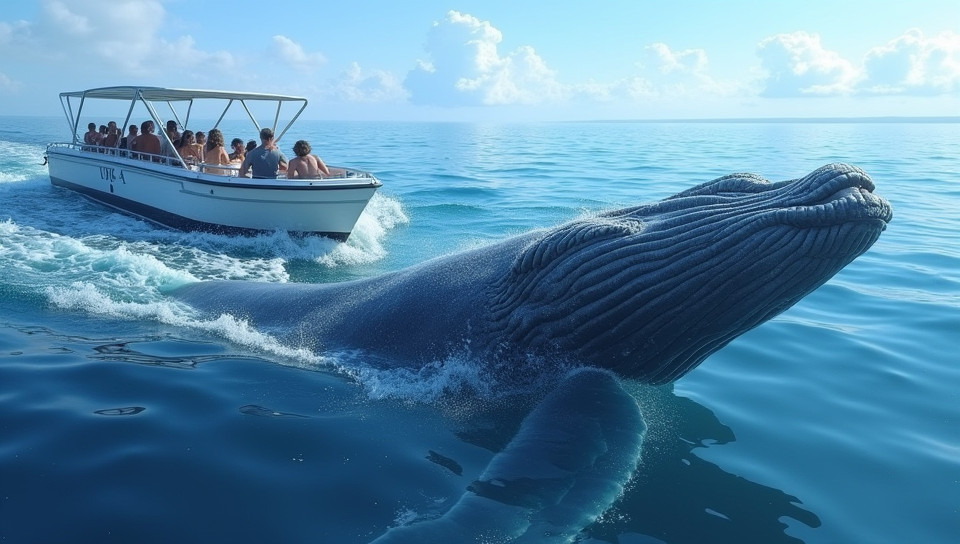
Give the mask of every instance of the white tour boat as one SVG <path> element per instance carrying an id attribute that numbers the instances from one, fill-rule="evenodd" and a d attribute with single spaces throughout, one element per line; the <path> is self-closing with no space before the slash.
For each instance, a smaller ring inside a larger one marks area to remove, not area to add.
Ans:
<path id="1" fill-rule="evenodd" d="M 157 106 L 166 104 L 180 127 L 188 129 L 194 102 L 212 102 L 221 113 L 215 125 L 199 129 L 217 128 L 233 104 L 239 104 L 253 123 L 254 129 L 244 140 L 257 136 L 262 128 L 251 108 L 276 107 L 271 127 L 278 142 L 307 107 L 307 99 L 300 97 L 255 93 L 120 86 L 61 93 L 60 101 L 73 135 L 71 142 L 49 144 L 45 152 L 52 184 L 73 190 L 113 208 L 171 228 L 229 234 L 252 234 L 271 231 L 286 231 L 296 235 L 318 234 L 342 241 L 347 239 L 368 202 L 382 184 L 373 174 L 358 169 L 329 166 L 331 175 L 316 179 L 256 179 L 239 176 L 240 165 L 193 164 L 179 155 L 164 128 Z M 119 137 L 115 146 L 87 145 L 82 138 L 81 113 L 95 99 L 125 103 L 119 113 L 127 115 L 120 127 L 121 136 L 131 122 L 140 125 L 140 119 L 132 117 L 136 108 L 154 122 L 164 151 L 160 154 L 135 153 L 121 147 Z M 277 130 L 282 107 L 296 111 L 281 129 Z M 186 106 L 186 115 L 181 123 L 175 105 Z"/>

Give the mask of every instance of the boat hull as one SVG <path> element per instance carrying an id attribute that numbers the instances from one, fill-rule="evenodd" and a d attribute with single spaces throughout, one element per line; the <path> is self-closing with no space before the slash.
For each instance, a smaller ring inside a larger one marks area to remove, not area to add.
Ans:
<path id="1" fill-rule="evenodd" d="M 46 150 L 51 183 L 77 192 L 113 208 L 171 228 L 188 231 L 201 231 L 225 234 L 252 234 L 274 231 L 286 231 L 296 235 L 322 235 L 338 240 L 346 240 L 369 201 L 381 185 L 375 177 L 327 179 L 320 180 L 250 179 L 202 173 L 184 168 L 123 156 L 122 152 L 106 153 L 85 150 L 79 146 L 53 145 Z"/>

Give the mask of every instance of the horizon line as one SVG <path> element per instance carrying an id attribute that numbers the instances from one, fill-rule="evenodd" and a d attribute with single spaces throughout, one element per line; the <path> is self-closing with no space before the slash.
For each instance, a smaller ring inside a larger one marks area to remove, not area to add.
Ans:
<path id="1" fill-rule="evenodd" d="M 822 123 L 839 122 L 856 123 L 911 122 L 940 123 L 960 123 L 960 116 L 888 116 L 851 116 L 847 117 L 837 116 L 805 117 L 736 117 L 688 118 L 670 118 L 606 119 L 584 120 L 579 122 L 606 122 L 615 123 L 620 122 L 659 123 L 748 123 L 763 122 Z"/>
<path id="2" fill-rule="evenodd" d="M 603 118 L 589 119 L 568 119 L 513 121 L 499 121 L 505 123 L 535 123 L 539 122 L 558 123 L 723 123 L 941 123 L 945 124 L 960 123 L 960 116 L 906 116 L 887 115 L 883 116 L 828 116 L 806 117 L 785 116 L 773 117 L 715 117 L 693 118 L 640 118 L 618 119 Z M 301 118 L 306 121 L 365 122 L 398 122 L 455 123 L 460 122 L 473 123 L 477 121 L 415 120 L 392 120 L 309 118 Z M 58 118 L 58 115 L 16 114 L 4 114 L 0 113 L 0 117 Z M 492 121 L 482 121 L 487 124 Z"/>

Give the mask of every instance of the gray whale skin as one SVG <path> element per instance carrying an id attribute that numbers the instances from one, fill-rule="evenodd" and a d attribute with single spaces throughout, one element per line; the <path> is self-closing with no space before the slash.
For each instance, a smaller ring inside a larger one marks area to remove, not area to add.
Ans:
<path id="1" fill-rule="evenodd" d="M 559 361 L 588 368 L 574 372 L 527 416 L 519 432 L 447 514 L 439 518 L 390 529 L 376 542 L 567 542 L 612 503 L 635 468 L 645 427 L 635 402 L 613 376 L 659 385 L 677 379 L 736 337 L 789 308 L 871 247 L 892 218 L 891 206 L 874 192 L 872 179 L 856 166 L 830 163 L 795 181 L 770 182 L 754 174 L 731 174 L 694 187 L 659 202 L 617 210 L 517 236 L 489 246 L 439 258 L 375 278 L 323 285 L 214 282 L 187 285 L 174 294 L 200 309 L 248 318 L 257 326 L 313 341 L 320 350 L 357 349 L 397 365 L 414 367 L 456 355 L 520 366 L 533 361 Z"/>

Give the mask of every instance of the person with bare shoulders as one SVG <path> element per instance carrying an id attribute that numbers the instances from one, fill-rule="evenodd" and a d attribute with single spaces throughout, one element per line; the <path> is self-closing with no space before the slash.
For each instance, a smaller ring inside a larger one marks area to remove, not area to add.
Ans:
<path id="1" fill-rule="evenodd" d="M 99 129 L 99 133 L 97 139 L 97 143 L 96 145 L 100 148 L 104 148 L 104 142 L 108 135 L 108 127 L 105 125 L 100 125 Z M 104 149 L 99 149 L 96 151 L 103 153 Z"/>
<path id="2" fill-rule="evenodd" d="M 101 141 L 100 145 L 106 148 L 117 148 L 121 135 L 119 130 L 115 121 L 110 121 L 107 126 L 108 131 L 106 137 Z"/>
<path id="3" fill-rule="evenodd" d="M 293 147 L 294 152 L 297 156 L 291 160 L 288 166 L 287 175 L 288 179 L 304 178 L 313 179 L 320 178 L 321 174 L 329 176 L 330 172 L 324 162 L 317 156 L 311 154 L 312 149 L 308 141 L 302 140 L 298 140 Z"/>
<path id="4" fill-rule="evenodd" d="M 196 142 L 199 146 L 200 152 L 200 157 L 201 161 L 205 161 L 205 156 L 207 139 L 205 133 L 201 131 L 197 131 L 195 134 Z"/>
<path id="5" fill-rule="evenodd" d="M 98 145 L 100 136 L 100 134 L 95 123 L 92 122 L 88 124 L 88 132 L 85 133 L 83 139 L 85 144 L 90 145 Z"/>
<path id="6" fill-rule="evenodd" d="M 141 135 L 134 140 L 135 144 L 135 151 L 142 153 L 146 153 L 158 156 L 161 152 L 161 143 L 160 139 L 154 132 L 156 127 L 153 121 L 148 120 L 141 123 Z M 155 157 L 140 157 L 147 160 L 159 160 Z"/>
<path id="7" fill-rule="evenodd" d="M 176 146 L 180 146 L 179 141 L 182 136 L 178 129 L 177 121 L 173 120 L 168 120 L 166 124 L 166 131 L 171 143 Z"/>
<path id="8" fill-rule="evenodd" d="M 120 142 L 120 148 L 129 150 L 133 149 L 133 141 L 137 138 L 139 130 L 136 124 L 130 124 L 128 130 L 129 130 L 128 135 L 123 137 Z"/>
<path id="9" fill-rule="evenodd" d="M 240 138 L 234 138 L 231 142 L 231 147 L 233 150 L 233 152 L 229 153 L 229 158 L 231 162 L 242 162 L 245 157 L 246 150 L 245 149 L 243 140 Z"/>
<path id="10" fill-rule="evenodd" d="M 186 166 L 195 165 L 201 162 L 201 153 L 199 144 L 196 143 L 194 132 L 188 129 L 183 132 L 180 139 L 180 145 L 177 150 L 181 157 L 184 161 Z"/>
<path id="11" fill-rule="evenodd" d="M 204 164 L 209 165 L 224 165 L 231 163 L 230 157 L 224 146 L 224 138 L 222 132 L 218 129 L 214 128 L 209 131 L 207 137 L 207 142 L 204 154 Z M 208 173 L 222 175 L 229 175 L 230 171 L 220 168 L 210 168 L 208 167 L 203 170 Z"/>

